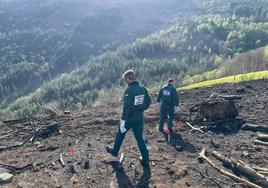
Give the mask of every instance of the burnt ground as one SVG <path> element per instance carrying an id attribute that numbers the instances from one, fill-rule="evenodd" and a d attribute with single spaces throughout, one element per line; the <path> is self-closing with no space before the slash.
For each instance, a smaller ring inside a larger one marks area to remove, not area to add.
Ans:
<path id="1" fill-rule="evenodd" d="M 113 158 L 105 152 L 105 146 L 113 143 L 121 112 L 120 104 L 115 104 L 77 111 L 64 115 L 52 117 L 41 116 L 32 120 L 32 127 L 46 125 L 52 122 L 57 122 L 61 127 L 59 132 L 47 138 L 36 138 L 32 144 L 28 142 L 23 146 L 7 150 L 0 151 L 0 162 L 20 167 L 30 164 L 34 165 L 21 171 L 17 171 L 11 183 L 0 185 L 4 187 L 104 187 L 219 187 L 243 187 L 230 179 L 219 173 L 206 163 L 198 163 L 198 154 L 204 147 L 210 151 L 215 150 L 227 156 L 231 156 L 253 166 L 268 167 L 268 148 L 264 146 L 255 146 L 256 133 L 242 130 L 236 133 L 216 133 L 209 131 L 204 134 L 194 131 L 185 125 L 180 126 L 176 125 L 169 144 L 158 131 L 158 110 L 155 102 L 146 113 L 144 136 L 147 142 L 151 160 L 150 169 L 143 169 L 139 162 L 139 152 L 132 131 L 127 134 L 120 152 L 124 152 L 125 158 L 122 167 L 116 163 L 106 164 L 102 161 Z M 211 93 L 216 92 L 222 94 L 240 94 L 243 98 L 235 102 L 241 118 L 247 123 L 268 125 L 268 79 L 237 84 L 225 84 L 217 86 L 190 90 L 181 93 L 180 99 L 181 103 L 186 109 L 182 114 L 187 114 L 189 108 L 209 97 Z M 7 122 L 0 125 L 0 146 L 13 145 L 25 139 L 30 135 L 31 127 L 28 120 L 23 120 L 19 122 Z M 66 164 L 63 168 L 59 160 L 61 153 Z M 75 147 L 73 155 L 68 149 L 69 144 Z M 83 168 L 87 161 L 88 169 Z M 216 160 L 211 157 L 215 163 L 220 164 Z M 10 133 L 9 137 L 1 138 Z M 0 168 L 0 172 L 5 170 Z"/>

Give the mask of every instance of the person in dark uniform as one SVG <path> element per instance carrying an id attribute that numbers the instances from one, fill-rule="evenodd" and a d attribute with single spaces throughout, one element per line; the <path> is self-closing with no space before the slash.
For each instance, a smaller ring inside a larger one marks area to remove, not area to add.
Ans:
<path id="1" fill-rule="evenodd" d="M 127 82 L 128 86 L 124 93 L 123 107 L 123 111 L 122 116 L 120 121 L 120 125 L 116 135 L 113 147 L 106 146 L 106 151 L 114 156 L 117 156 L 126 133 L 132 128 L 135 137 L 141 154 L 141 158 L 140 158 L 142 166 L 149 166 L 149 154 L 145 142 L 143 138 L 143 127 L 144 125 L 143 120 L 143 116 L 144 110 L 148 109 L 151 103 L 151 99 L 146 88 L 141 85 L 136 79 L 135 72 L 132 70 L 128 70 L 123 74 L 122 78 Z"/>
<path id="2" fill-rule="evenodd" d="M 176 89 L 173 84 L 174 84 L 174 80 L 171 78 L 170 78 L 167 85 L 165 85 L 161 88 L 157 97 L 157 101 L 160 109 L 160 121 L 159 130 L 162 134 L 163 132 L 163 127 L 165 120 L 168 120 L 168 128 L 170 133 L 172 132 L 173 124 L 174 112 L 177 113 L 178 113 L 179 109 L 179 98 Z"/>

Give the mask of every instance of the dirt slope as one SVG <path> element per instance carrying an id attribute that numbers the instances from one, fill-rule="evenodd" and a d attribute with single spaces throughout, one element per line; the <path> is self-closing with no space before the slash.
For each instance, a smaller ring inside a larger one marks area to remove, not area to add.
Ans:
<path id="1" fill-rule="evenodd" d="M 155 102 L 146 113 L 144 134 L 147 141 L 151 160 L 150 169 L 143 169 L 139 162 L 139 151 L 131 130 L 127 135 L 120 151 L 125 153 L 125 159 L 122 166 L 115 163 L 107 164 L 102 162 L 112 158 L 105 151 L 105 145 L 113 143 L 114 138 L 121 112 L 121 106 L 116 104 L 87 109 L 56 117 L 42 117 L 32 119 L 32 126 L 46 125 L 55 120 L 61 127 L 59 132 L 47 138 L 36 138 L 34 143 L 27 143 L 23 146 L 0 152 L 0 162 L 17 166 L 33 165 L 16 174 L 11 183 L 0 185 L 4 187 L 109 187 L 229 187 L 242 187 L 232 180 L 220 174 L 209 166 L 206 162 L 198 163 L 198 153 L 205 147 L 210 150 L 216 150 L 221 153 L 241 160 L 248 164 L 268 168 L 268 147 L 254 146 L 255 133 L 241 130 L 237 133 L 228 134 L 208 132 L 204 134 L 192 131 L 185 125 L 180 126 L 176 125 L 170 143 L 163 141 L 163 136 L 158 133 L 158 111 Z M 244 98 L 235 102 L 240 115 L 245 122 L 257 124 L 264 124 L 268 126 L 268 79 L 240 84 L 226 84 L 218 86 L 192 90 L 184 92 L 180 96 L 181 104 L 187 109 L 182 113 L 187 113 L 189 108 L 209 97 L 211 93 L 216 92 L 226 94 L 240 94 Z M 20 122 L 10 122 L 0 124 L 0 146 L 13 145 L 26 139 L 30 134 L 31 127 L 28 119 Z M 59 160 L 61 153 L 66 164 L 63 168 Z M 14 130 L 19 131 L 5 138 L 1 138 Z M 76 149 L 73 154 L 69 151 L 69 144 Z M 89 161 L 89 169 L 84 169 L 84 163 Z M 0 168 L 0 172 L 5 170 Z"/>

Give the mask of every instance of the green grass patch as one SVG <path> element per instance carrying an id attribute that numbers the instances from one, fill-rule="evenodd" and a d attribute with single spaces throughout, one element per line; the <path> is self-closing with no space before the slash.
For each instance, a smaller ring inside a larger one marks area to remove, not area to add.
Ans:
<path id="1" fill-rule="evenodd" d="M 251 73 L 234 75 L 233 76 L 225 77 L 213 80 L 210 80 L 193 84 L 186 86 L 178 88 L 176 89 L 179 90 L 184 90 L 203 87 L 209 86 L 226 83 L 232 83 L 246 81 L 253 80 L 264 79 L 268 78 L 268 70 L 264 71 L 254 72 Z"/>

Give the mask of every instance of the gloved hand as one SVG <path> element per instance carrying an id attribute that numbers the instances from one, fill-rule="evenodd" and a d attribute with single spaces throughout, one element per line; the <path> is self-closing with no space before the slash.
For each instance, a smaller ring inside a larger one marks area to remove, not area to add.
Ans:
<path id="1" fill-rule="evenodd" d="M 125 120 L 122 120 L 121 118 L 120 123 L 120 131 L 122 134 L 126 132 L 127 130 L 125 127 Z"/>
<path id="2" fill-rule="evenodd" d="M 179 113 L 179 109 L 180 111 L 179 106 L 175 106 L 175 110 L 174 108 L 175 113 Z"/>

